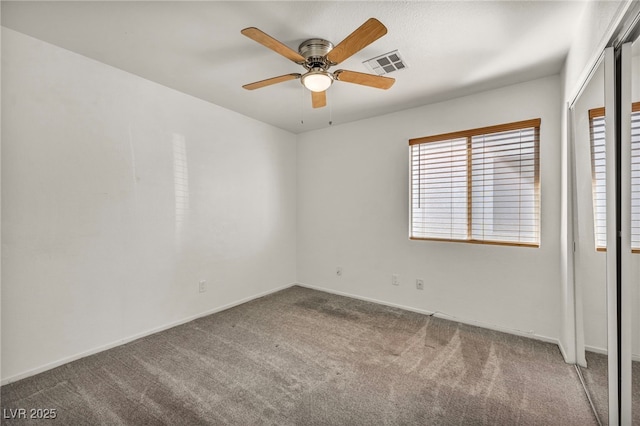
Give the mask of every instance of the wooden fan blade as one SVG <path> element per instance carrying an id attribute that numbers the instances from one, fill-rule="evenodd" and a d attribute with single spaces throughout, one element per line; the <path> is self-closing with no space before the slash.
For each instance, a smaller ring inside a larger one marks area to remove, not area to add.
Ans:
<path id="1" fill-rule="evenodd" d="M 326 105 L 326 91 L 318 92 L 313 92 L 312 90 L 312 104 L 313 108 L 318 108 L 325 107 Z"/>
<path id="2" fill-rule="evenodd" d="M 388 89 L 395 83 L 395 79 L 387 77 L 345 70 L 339 70 L 334 73 L 335 80 L 351 83 L 372 87 L 382 89 Z"/>
<path id="3" fill-rule="evenodd" d="M 345 60 L 365 47 L 383 36 L 387 33 L 387 28 L 381 22 L 374 18 L 371 18 L 362 25 L 343 40 L 328 53 L 327 58 L 332 64 L 337 64 Z"/>
<path id="4" fill-rule="evenodd" d="M 241 33 L 246 36 L 296 63 L 301 64 L 305 62 L 305 58 L 295 51 L 262 31 L 254 27 L 250 27 L 242 30 Z"/>
<path id="5" fill-rule="evenodd" d="M 252 90 L 279 83 L 286 81 L 293 80 L 301 77 L 301 74 L 293 73 L 267 79 L 259 81 L 244 85 L 242 87 L 248 90 Z"/>

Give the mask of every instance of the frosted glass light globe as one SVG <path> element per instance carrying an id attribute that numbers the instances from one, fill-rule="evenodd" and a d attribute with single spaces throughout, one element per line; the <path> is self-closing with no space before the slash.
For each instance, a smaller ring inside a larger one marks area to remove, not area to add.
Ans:
<path id="1" fill-rule="evenodd" d="M 332 85 L 333 80 L 326 72 L 322 71 L 312 71 L 302 76 L 302 83 L 305 87 L 311 91 L 316 92 L 322 92 L 328 89 Z"/>

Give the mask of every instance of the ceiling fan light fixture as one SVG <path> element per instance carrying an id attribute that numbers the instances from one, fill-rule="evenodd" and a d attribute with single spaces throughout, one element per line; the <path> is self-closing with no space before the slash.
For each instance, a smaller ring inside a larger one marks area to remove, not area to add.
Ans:
<path id="1" fill-rule="evenodd" d="M 327 40 L 318 38 L 305 40 L 298 46 L 298 53 L 286 45 L 255 27 L 247 27 L 240 32 L 247 37 L 301 66 L 307 71 L 303 74 L 292 73 L 266 79 L 243 85 L 245 90 L 252 90 L 295 79 L 300 79 L 302 85 L 312 93 L 312 108 L 321 108 L 326 106 L 326 91 L 332 84 L 333 80 L 381 89 L 389 89 L 393 84 L 395 79 L 377 75 L 367 74 L 345 70 L 339 70 L 332 73 L 327 69 L 339 64 L 386 34 L 388 30 L 381 22 L 374 18 L 370 18 L 344 39 L 336 46 Z M 396 60 L 390 56 L 390 60 L 395 64 Z"/>
<path id="2" fill-rule="evenodd" d="M 322 70 L 311 70 L 305 74 L 301 77 L 301 81 L 304 86 L 309 90 L 315 92 L 322 92 L 326 90 L 330 87 L 333 82 L 333 78 L 331 74 L 326 71 Z"/>

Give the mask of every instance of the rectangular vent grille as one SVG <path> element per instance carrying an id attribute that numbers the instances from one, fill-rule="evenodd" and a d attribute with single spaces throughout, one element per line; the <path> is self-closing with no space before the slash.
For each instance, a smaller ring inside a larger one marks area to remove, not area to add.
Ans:
<path id="1" fill-rule="evenodd" d="M 379 75 L 387 74 L 396 71 L 407 68 L 407 65 L 397 50 L 381 55 L 363 62 L 371 71 Z"/>

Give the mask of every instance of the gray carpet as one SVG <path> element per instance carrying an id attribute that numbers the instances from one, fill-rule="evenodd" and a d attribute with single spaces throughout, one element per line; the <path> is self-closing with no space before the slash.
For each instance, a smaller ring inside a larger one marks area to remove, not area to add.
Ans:
<path id="1" fill-rule="evenodd" d="M 56 408 L 56 421 L 15 421 L 4 419 L 2 424 L 121 425 L 471 425 L 596 425 L 593 415 L 574 368 L 564 363 L 555 345 L 294 286 L 283 291 L 80 360 L 1 388 L 3 408 Z"/>

